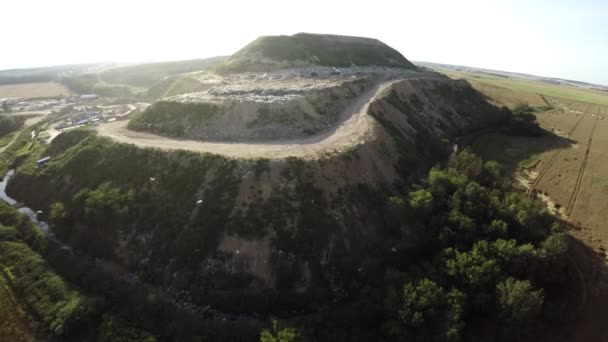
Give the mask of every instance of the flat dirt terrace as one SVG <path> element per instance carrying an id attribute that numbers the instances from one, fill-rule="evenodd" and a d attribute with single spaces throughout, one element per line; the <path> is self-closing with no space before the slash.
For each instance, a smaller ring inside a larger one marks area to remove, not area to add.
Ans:
<path id="1" fill-rule="evenodd" d="M 340 115 L 339 125 L 327 132 L 311 137 L 293 140 L 276 140 L 265 142 L 248 143 L 210 142 L 169 138 L 149 133 L 131 131 L 126 128 L 128 121 L 119 121 L 100 125 L 97 129 L 100 135 L 105 136 L 122 143 L 130 143 L 143 148 L 158 148 L 168 150 L 178 149 L 199 152 L 213 153 L 235 158 L 257 158 L 280 159 L 291 157 L 314 159 L 348 150 L 366 141 L 373 136 L 372 129 L 374 121 L 367 113 L 370 103 L 382 95 L 393 83 L 406 79 L 428 78 L 446 80 L 434 73 L 409 73 L 393 80 L 381 80 L 376 85 L 353 101 Z"/>

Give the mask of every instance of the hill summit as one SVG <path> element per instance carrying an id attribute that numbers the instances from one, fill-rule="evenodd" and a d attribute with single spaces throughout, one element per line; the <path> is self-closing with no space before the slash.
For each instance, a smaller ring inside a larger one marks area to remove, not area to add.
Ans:
<path id="1" fill-rule="evenodd" d="M 360 66 L 380 66 L 412 69 L 416 67 L 396 50 L 376 39 L 369 38 L 322 34 L 299 33 L 291 36 L 262 36 L 249 44 L 234 54 L 220 67 L 219 71 L 228 73 L 254 71 L 259 72 L 294 67 L 301 67 L 314 65 L 323 66 L 336 66 L 343 67 L 355 65 Z"/>

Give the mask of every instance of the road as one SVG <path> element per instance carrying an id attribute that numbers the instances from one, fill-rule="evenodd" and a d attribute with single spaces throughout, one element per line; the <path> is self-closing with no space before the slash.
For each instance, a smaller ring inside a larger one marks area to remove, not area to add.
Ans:
<path id="1" fill-rule="evenodd" d="M 44 117 L 44 115 L 40 115 L 42 116 L 39 116 L 27 119 L 24 124 L 24 129 L 41 121 Z M 2 147 L 0 147 L 0 153 L 2 153 L 10 146 L 15 142 L 18 137 L 21 131 L 17 131 L 10 142 Z"/>
<path id="2" fill-rule="evenodd" d="M 313 159 L 347 150 L 365 141 L 372 136 L 373 119 L 367 115 L 369 105 L 393 84 L 404 79 L 446 79 L 433 75 L 428 77 L 416 75 L 409 77 L 403 77 L 398 80 L 382 81 L 370 90 L 363 94 L 344 110 L 341 115 L 341 124 L 330 131 L 313 137 L 291 140 L 277 140 L 269 142 L 241 143 L 219 142 L 210 142 L 187 140 L 165 137 L 150 133 L 131 131 L 126 128 L 128 121 L 118 121 L 100 125 L 97 129 L 100 135 L 108 137 L 118 142 L 132 144 L 144 148 L 157 148 L 165 150 L 174 150 L 178 149 L 199 152 L 218 154 L 234 158 L 256 158 L 283 159 L 289 157 L 295 157 Z"/>

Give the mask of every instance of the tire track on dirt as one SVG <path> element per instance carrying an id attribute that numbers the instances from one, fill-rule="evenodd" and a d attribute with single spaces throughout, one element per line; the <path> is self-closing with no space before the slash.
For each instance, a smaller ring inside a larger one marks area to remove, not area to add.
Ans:
<path id="1" fill-rule="evenodd" d="M 596 126 L 598 121 L 599 115 L 596 115 L 595 119 L 588 141 L 583 161 L 579 170 L 575 187 L 571 195 L 568 205 L 566 209 L 566 216 L 570 216 L 578 198 L 580 192 L 582 181 L 585 171 L 588 160 L 589 155 Z"/>
<path id="2" fill-rule="evenodd" d="M 548 100 L 544 95 L 540 94 L 538 94 L 542 99 L 548 107 L 552 108 L 554 107 Z"/>
<path id="3" fill-rule="evenodd" d="M 547 172 L 560 155 L 562 150 L 558 148 L 558 150 L 554 152 L 546 166 L 543 168 L 532 184 L 530 188 L 528 193 L 530 197 L 533 195 L 536 188 Z M 566 137 L 569 138 L 579 125 L 588 113 L 592 106 L 590 104 L 587 110 L 580 118 L 571 129 L 568 133 Z"/>

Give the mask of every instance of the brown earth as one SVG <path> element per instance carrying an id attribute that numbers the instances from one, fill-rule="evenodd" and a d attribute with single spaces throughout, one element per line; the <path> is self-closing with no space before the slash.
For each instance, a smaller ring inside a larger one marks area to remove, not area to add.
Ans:
<path id="1" fill-rule="evenodd" d="M 533 170 L 534 174 L 528 175 L 534 188 L 544 197 L 555 203 L 567 219 L 582 229 L 576 235 L 587 243 L 596 248 L 608 248 L 608 232 L 608 172 L 608 119 L 603 115 L 608 114 L 608 107 L 593 105 L 575 101 L 568 101 L 551 98 L 551 103 L 560 109 L 537 114 L 538 120 L 543 127 L 563 137 L 571 139 L 571 147 L 543 153 Z"/>
<path id="2" fill-rule="evenodd" d="M 70 95 L 69 90 L 59 83 L 53 82 L 45 82 L 41 83 L 31 83 L 7 85 L 0 85 L 0 98 L 27 98 L 48 97 L 65 96 Z"/>
<path id="3" fill-rule="evenodd" d="M 339 116 L 338 125 L 325 133 L 308 138 L 249 143 L 217 142 L 208 142 L 170 138 L 148 133 L 131 131 L 126 128 L 127 121 L 119 121 L 100 125 L 97 129 L 100 134 L 109 137 L 118 142 L 131 143 L 141 147 L 151 147 L 169 150 L 177 149 L 218 154 L 234 158 L 257 158 L 280 159 L 290 157 L 296 157 L 314 159 L 347 151 L 373 137 L 372 129 L 376 124 L 375 120 L 367 114 L 370 103 L 384 95 L 391 86 L 399 81 L 394 80 L 379 83 L 353 101 Z M 444 77 L 428 77 L 422 78 L 412 73 L 411 79 L 416 79 L 446 81 Z"/>

